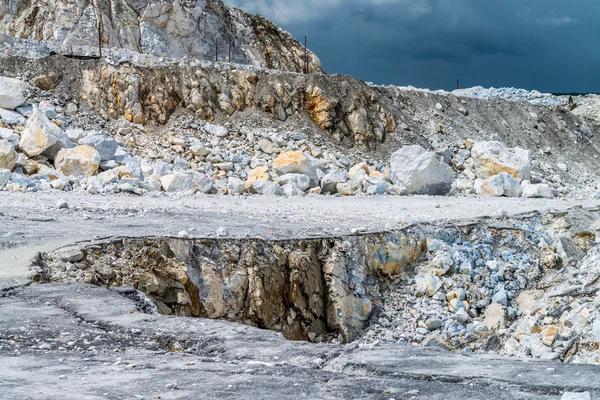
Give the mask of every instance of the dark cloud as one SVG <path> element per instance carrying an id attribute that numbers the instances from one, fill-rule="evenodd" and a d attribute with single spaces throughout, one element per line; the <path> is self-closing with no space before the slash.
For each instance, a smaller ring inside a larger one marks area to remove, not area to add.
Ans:
<path id="1" fill-rule="evenodd" d="M 319 55 L 326 70 L 331 73 L 339 72 L 353 75 L 365 80 L 381 84 L 413 85 L 422 87 L 452 89 L 458 77 L 465 85 L 500 86 L 515 86 L 544 91 L 589 91 L 600 92 L 600 23 L 600 2 L 589 0 L 574 1 L 560 0 L 507 0 L 499 1 L 477 0 L 297 0 L 228 0 L 229 3 L 271 18 L 297 37 L 308 35 L 310 48 Z"/>

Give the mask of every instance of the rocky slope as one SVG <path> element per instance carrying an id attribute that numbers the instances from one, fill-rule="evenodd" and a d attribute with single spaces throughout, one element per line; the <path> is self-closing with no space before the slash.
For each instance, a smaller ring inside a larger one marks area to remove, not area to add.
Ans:
<path id="1" fill-rule="evenodd" d="M 227 61 L 289 71 L 304 72 L 307 58 L 303 47 L 286 32 L 268 20 L 256 15 L 251 15 L 239 9 L 228 7 L 218 0 L 90 0 L 80 1 L 70 0 L 50 1 L 46 0 L 24 1 L 1 0 L 0 5 L 0 33 L 8 37 L 48 43 L 50 49 L 60 54 L 98 55 L 99 41 L 104 48 L 121 49 L 160 57 L 205 59 L 216 61 Z M 309 72 L 321 72 L 320 61 L 311 51 L 308 55 Z"/>

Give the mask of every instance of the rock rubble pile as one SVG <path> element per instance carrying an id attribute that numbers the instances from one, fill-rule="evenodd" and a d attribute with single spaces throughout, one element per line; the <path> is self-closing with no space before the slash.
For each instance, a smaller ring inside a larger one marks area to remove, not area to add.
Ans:
<path id="1" fill-rule="evenodd" d="M 3 126 L 0 130 L 0 188 L 13 191 L 59 190 L 84 191 L 92 194 L 125 192 L 139 194 L 166 192 L 243 195 L 249 194 L 294 196 L 308 194 L 355 195 L 468 194 L 514 197 L 554 197 L 561 187 L 532 175 L 533 160 L 530 151 L 518 148 L 507 148 L 501 142 L 468 140 L 437 152 L 431 152 L 417 145 L 403 147 L 392 155 L 388 161 L 367 158 L 359 152 L 345 154 L 324 143 L 318 144 L 307 135 L 299 132 L 284 133 L 249 124 L 241 129 L 187 119 L 180 120 L 169 136 L 155 137 L 143 135 L 138 126 L 120 122 L 115 138 L 103 129 L 86 130 L 76 127 L 78 106 L 72 102 L 63 103 L 58 100 L 26 101 L 30 88 L 26 82 L 10 78 L 2 78 L 4 84 L 0 90 Z M 34 81 L 45 87 L 53 77 L 39 76 Z"/>

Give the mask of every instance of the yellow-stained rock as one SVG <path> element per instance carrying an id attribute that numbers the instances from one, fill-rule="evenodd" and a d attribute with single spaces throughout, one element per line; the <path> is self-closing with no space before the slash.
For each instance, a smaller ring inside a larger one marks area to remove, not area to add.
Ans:
<path id="1" fill-rule="evenodd" d="M 307 106 L 309 115 L 314 122 L 322 129 L 327 129 L 333 126 L 334 111 L 337 101 L 326 98 L 322 89 L 318 87 L 308 88 L 305 93 L 305 99 Z"/>
<path id="2" fill-rule="evenodd" d="M 558 334 L 558 329 L 557 327 L 552 325 L 553 326 L 546 327 L 543 332 L 543 337 L 542 341 L 544 345 L 549 346 L 549 347 L 553 345 L 556 338 Z"/>
<path id="3" fill-rule="evenodd" d="M 55 161 L 55 168 L 67 176 L 91 176 L 95 174 L 98 169 L 101 159 L 101 157 L 97 150 L 90 146 L 83 145 L 70 149 L 61 149 L 56 156 Z"/>
<path id="4" fill-rule="evenodd" d="M 257 181 L 265 180 L 269 180 L 268 166 L 259 166 L 249 171 L 245 186 L 248 188 L 252 187 L 253 184 Z"/>

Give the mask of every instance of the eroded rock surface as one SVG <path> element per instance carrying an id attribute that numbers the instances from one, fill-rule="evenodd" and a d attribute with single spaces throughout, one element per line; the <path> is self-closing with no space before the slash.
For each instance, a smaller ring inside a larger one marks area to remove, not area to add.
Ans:
<path id="1" fill-rule="evenodd" d="M 146 1 L 122 0 L 112 1 L 36 0 L 32 1 L 16 1 L 0 4 L 0 33 L 13 37 L 50 43 L 63 54 L 98 54 L 99 42 L 103 47 L 123 49 L 151 55 L 178 58 L 185 57 L 235 62 L 242 64 L 252 64 L 269 68 L 302 72 L 307 60 L 303 46 L 287 33 L 267 19 L 246 13 L 240 9 L 228 7 L 218 0 L 168 1 Z M 310 72 L 321 71 L 320 61 L 316 55 L 309 51 L 308 60 Z"/>

